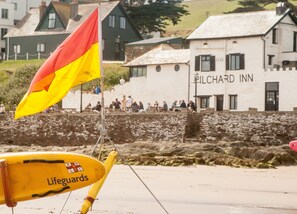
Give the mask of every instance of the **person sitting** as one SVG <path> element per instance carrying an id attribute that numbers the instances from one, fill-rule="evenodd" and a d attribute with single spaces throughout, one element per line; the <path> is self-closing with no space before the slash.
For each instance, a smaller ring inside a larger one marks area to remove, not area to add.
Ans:
<path id="1" fill-rule="evenodd" d="M 168 106 L 166 102 L 167 101 L 163 101 L 163 106 L 162 111 L 168 111 Z"/>
<path id="2" fill-rule="evenodd" d="M 178 109 L 177 100 L 175 100 L 172 104 L 171 108 L 168 110 L 172 111 L 176 111 Z"/>
<path id="3" fill-rule="evenodd" d="M 155 111 L 158 111 L 159 109 L 159 105 L 157 101 L 155 101 L 154 105 Z"/>
<path id="4" fill-rule="evenodd" d="M 190 100 L 187 106 L 190 110 L 195 111 L 196 111 L 196 107 L 194 102 L 191 100 Z"/>
<path id="5" fill-rule="evenodd" d="M 139 111 L 144 111 L 144 107 L 142 102 L 140 100 L 139 102 L 139 106 L 138 104 Z"/>
<path id="6" fill-rule="evenodd" d="M 100 101 L 98 101 L 96 106 L 92 108 L 93 112 L 99 113 L 101 110 L 102 105 L 101 105 Z"/>
<path id="7" fill-rule="evenodd" d="M 91 112 L 92 110 L 91 103 L 89 103 L 85 108 L 86 113 L 87 112 Z"/>
<path id="8" fill-rule="evenodd" d="M 114 105 L 115 111 L 120 111 L 121 107 L 121 105 L 120 101 L 116 98 L 114 102 Z"/>
<path id="9" fill-rule="evenodd" d="M 149 103 L 148 102 L 146 110 L 147 112 L 150 111 L 151 107 L 151 104 Z"/>
<path id="10" fill-rule="evenodd" d="M 180 108 L 186 108 L 187 106 L 184 100 L 183 99 L 180 105 Z"/>
<path id="11" fill-rule="evenodd" d="M 138 106 L 136 102 L 137 101 L 134 101 L 131 106 L 132 112 L 138 112 L 139 111 Z"/>

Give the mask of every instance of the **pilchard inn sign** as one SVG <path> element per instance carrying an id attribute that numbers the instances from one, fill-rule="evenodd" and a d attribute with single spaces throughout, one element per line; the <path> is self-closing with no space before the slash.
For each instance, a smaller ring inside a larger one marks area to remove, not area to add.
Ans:
<path id="1" fill-rule="evenodd" d="M 242 83 L 249 82 L 253 82 L 254 80 L 253 74 L 239 74 L 233 75 L 235 74 L 216 75 L 199 75 L 197 72 L 194 77 L 195 79 L 195 83 L 198 84 L 216 84 L 233 83 L 237 82 Z"/>

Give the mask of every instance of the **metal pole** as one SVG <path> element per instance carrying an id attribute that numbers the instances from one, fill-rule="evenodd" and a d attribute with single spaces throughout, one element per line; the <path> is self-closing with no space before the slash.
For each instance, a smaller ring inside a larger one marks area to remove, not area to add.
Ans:
<path id="1" fill-rule="evenodd" d="M 188 98 L 187 103 L 189 103 L 190 99 L 190 64 L 187 64 L 190 62 L 186 63 L 188 66 Z"/>
<path id="2" fill-rule="evenodd" d="M 83 84 L 81 84 L 80 87 L 80 93 L 81 91 L 80 98 L 80 111 L 82 114 L 83 109 L 82 111 L 83 108 L 82 107 L 82 100 L 83 86 L 82 88 Z"/>
<path id="3" fill-rule="evenodd" d="M 195 74 L 194 78 L 195 84 L 195 101 L 196 113 L 198 108 L 197 105 L 197 77 Z"/>
<path id="4" fill-rule="evenodd" d="M 10 42 L 9 44 L 10 41 L 8 36 L 7 41 L 7 57 L 6 55 L 8 61 L 9 60 L 10 48 L 9 50 L 10 46 Z"/>
<path id="5" fill-rule="evenodd" d="M 101 136 L 100 140 L 100 144 L 103 145 L 104 141 L 104 135 L 106 134 L 105 123 L 105 112 L 104 93 L 104 72 L 103 65 L 102 60 L 103 62 L 103 58 L 102 53 L 103 55 L 102 48 L 102 30 L 101 11 L 101 6 L 99 3 L 98 12 L 98 37 L 100 60 L 100 70 L 99 68 L 100 75 L 100 79 L 101 97 L 101 125 L 100 136 Z"/>

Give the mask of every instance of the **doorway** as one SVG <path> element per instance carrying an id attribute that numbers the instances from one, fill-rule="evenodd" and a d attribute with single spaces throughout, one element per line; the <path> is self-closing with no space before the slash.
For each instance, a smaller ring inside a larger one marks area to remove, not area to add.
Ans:
<path id="1" fill-rule="evenodd" d="M 216 111 L 223 111 L 223 104 L 224 100 L 223 99 L 223 95 L 217 95 L 216 98 Z"/>
<path id="2" fill-rule="evenodd" d="M 278 111 L 279 107 L 279 83 L 277 82 L 269 82 L 271 83 L 266 83 L 265 88 L 265 111 Z"/>

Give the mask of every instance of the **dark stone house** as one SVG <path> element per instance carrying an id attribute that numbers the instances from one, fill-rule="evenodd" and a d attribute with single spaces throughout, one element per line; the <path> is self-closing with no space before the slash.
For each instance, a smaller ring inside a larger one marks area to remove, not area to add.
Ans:
<path id="1" fill-rule="evenodd" d="M 22 20 L 13 28 L 9 31 L 5 37 L 7 41 L 6 55 L 6 59 L 26 59 L 47 58 L 67 36 L 77 28 L 99 5 L 95 3 L 81 4 L 76 1 L 69 2 L 53 1 L 47 6 L 43 0 L 38 8 L 32 8 Z M 123 61 L 125 58 L 125 44 L 128 43 L 142 40 L 142 37 L 126 13 L 119 1 L 113 1 L 109 2 L 104 2 L 100 3 L 101 7 L 102 33 L 102 38 L 103 60 L 118 61 Z"/>

